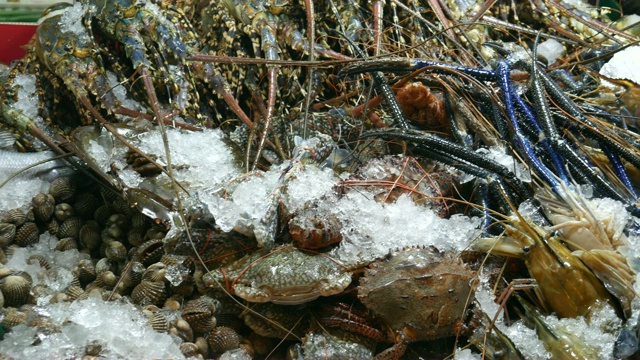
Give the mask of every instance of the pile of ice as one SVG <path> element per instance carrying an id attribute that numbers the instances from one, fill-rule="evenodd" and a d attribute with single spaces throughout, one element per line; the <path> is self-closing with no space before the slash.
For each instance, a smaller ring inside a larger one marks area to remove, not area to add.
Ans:
<path id="1" fill-rule="evenodd" d="M 307 203 L 321 198 L 320 211 L 336 215 L 343 223 L 343 243 L 330 254 L 344 261 L 366 261 L 386 255 L 391 250 L 407 246 L 433 245 L 443 250 L 463 250 L 479 233 L 480 219 L 458 215 L 453 216 L 449 219 L 442 219 L 430 208 L 415 204 L 409 196 L 401 196 L 394 204 L 382 204 L 374 200 L 374 194 L 365 190 L 355 189 L 342 196 L 337 196 L 335 189 L 349 174 L 344 174 L 339 177 L 331 170 L 313 162 L 284 163 L 272 166 L 270 170 L 243 174 L 240 164 L 219 130 L 206 130 L 202 132 L 190 132 L 173 129 L 167 129 L 171 155 L 176 180 L 188 189 L 192 197 L 197 197 L 206 205 L 216 221 L 216 225 L 224 231 L 236 230 L 248 234 L 257 234 L 265 229 L 273 215 L 274 206 L 279 200 L 291 214 Z M 109 139 L 96 139 L 89 142 L 88 151 L 102 169 L 107 171 L 115 166 L 123 183 L 130 187 L 150 187 L 157 191 L 159 183 L 168 184 L 168 177 L 163 174 L 154 179 L 154 185 L 134 171 L 123 161 L 124 147 L 116 145 L 110 135 L 105 134 Z M 148 154 L 154 154 L 160 164 L 166 163 L 165 149 L 159 134 L 155 131 L 132 137 L 132 143 Z"/>
<path id="2" fill-rule="evenodd" d="M 175 340 L 166 334 L 160 334 L 153 330 L 144 314 L 131 304 L 123 302 L 105 302 L 98 291 L 90 295 L 89 299 L 67 303 L 49 303 L 51 295 L 42 296 L 37 299 L 36 313 L 49 319 L 52 325 L 61 331 L 48 334 L 44 333 L 37 328 L 20 325 L 13 328 L 0 343 L 0 353 L 17 359 L 80 358 L 85 354 L 85 347 L 91 344 L 99 344 L 102 348 L 101 355 L 110 358 L 136 358 L 140 359 L 163 358 L 183 358 Z M 62 292 L 73 280 L 72 269 L 80 260 L 89 258 L 88 254 L 83 254 L 74 249 L 62 252 L 54 250 L 58 239 L 45 232 L 37 244 L 26 248 L 17 248 L 5 266 L 16 271 L 25 271 L 31 276 L 34 285 L 45 285 L 52 294 Z M 51 266 L 50 270 L 41 267 L 39 263 L 27 260 L 33 255 L 43 256 Z"/>
<path id="3" fill-rule="evenodd" d="M 13 328 L 0 343 L 0 352 L 7 356 L 19 359 L 57 359 L 80 358 L 85 354 L 85 347 L 98 344 L 101 348 L 100 355 L 106 358 L 117 359 L 180 359 L 184 358 L 179 348 L 179 341 L 166 334 L 162 334 L 153 330 L 146 316 L 131 304 L 123 302 L 104 302 L 97 289 L 85 300 L 80 300 L 69 303 L 57 303 L 40 306 L 35 310 L 41 315 L 47 317 L 61 330 L 47 335 L 38 332 L 37 328 L 20 325 Z M 37 345 L 32 345 L 37 341 Z"/>

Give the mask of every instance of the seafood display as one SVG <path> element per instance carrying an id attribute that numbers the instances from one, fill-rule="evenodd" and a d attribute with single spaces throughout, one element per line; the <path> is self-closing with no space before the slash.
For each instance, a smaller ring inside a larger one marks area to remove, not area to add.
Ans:
<path id="1" fill-rule="evenodd" d="M 360 359 L 441 358 L 630 358 L 640 353 L 640 286 L 636 278 L 640 267 L 640 130 L 637 123 L 640 78 L 613 68 L 611 59 L 637 52 L 640 20 L 632 4 L 598 5 L 565 0 L 329 1 L 258 0 L 194 1 L 85 0 L 53 5 L 44 11 L 24 57 L 0 69 L 0 323 L 4 332 L 0 354 L 12 358 L 62 357 Z"/>

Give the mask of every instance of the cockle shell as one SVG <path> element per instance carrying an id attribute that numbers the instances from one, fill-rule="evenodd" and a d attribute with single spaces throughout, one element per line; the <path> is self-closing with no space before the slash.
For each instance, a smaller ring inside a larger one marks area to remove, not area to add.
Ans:
<path id="1" fill-rule="evenodd" d="M 54 213 L 54 215 L 57 220 L 61 222 L 63 222 L 72 217 L 76 214 L 74 209 L 70 204 L 66 203 L 60 203 L 55 206 Z"/>
<path id="2" fill-rule="evenodd" d="M 81 284 L 86 284 L 90 282 L 95 280 L 96 276 L 95 266 L 91 260 L 83 259 L 79 261 L 77 266 L 72 269 L 72 274 L 77 277 Z"/>
<path id="3" fill-rule="evenodd" d="M 208 341 L 209 348 L 211 352 L 216 353 L 221 353 L 238 348 L 240 344 L 241 339 L 239 334 L 234 330 L 230 328 L 222 326 L 218 326 L 211 330 L 209 334 Z"/>
<path id="4" fill-rule="evenodd" d="M 105 204 L 103 205 L 98 207 L 95 211 L 93 215 L 93 219 L 103 226 L 105 225 L 110 216 L 114 214 L 114 212 L 110 205 Z"/>
<path id="5" fill-rule="evenodd" d="M 65 293 L 68 297 L 70 301 L 76 300 L 85 294 L 85 292 L 83 288 L 79 286 L 69 286 L 65 291 Z"/>
<path id="6" fill-rule="evenodd" d="M 14 209 L 12 209 L 4 213 L 0 219 L 0 222 L 11 223 L 17 226 L 19 226 L 23 224 L 27 221 L 27 217 L 26 213 L 22 210 L 18 208 Z"/>
<path id="7" fill-rule="evenodd" d="M 78 248 L 77 243 L 75 239 L 71 237 L 66 237 L 68 238 L 63 238 L 56 244 L 55 249 L 55 250 L 60 251 L 66 251 L 76 249 Z"/>
<path id="8" fill-rule="evenodd" d="M 194 357 L 199 354 L 199 350 L 197 345 L 195 343 L 189 342 L 184 342 L 180 344 L 180 350 L 185 357 L 189 358 Z"/>
<path id="9" fill-rule="evenodd" d="M 125 246 L 121 242 L 117 241 L 112 241 L 107 243 L 105 249 L 105 256 L 110 260 L 116 262 L 122 261 L 126 260 L 127 254 L 127 250 Z"/>
<path id="10" fill-rule="evenodd" d="M 21 324 L 26 324 L 27 320 L 27 314 L 14 308 L 9 308 L 6 313 L 2 321 L 2 325 L 3 325 L 5 329 L 11 329 L 11 328 Z"/>
<path id="11" fill-rule="evenodd" d="M 142 263 L 136 261 L 132 261 L 126 265 L 121 276 L 121 281 L 119 286 L 118 284 L 119 291 L 121 292 L 125 289 L 129 289 L 139 284 L 146 269 Z"/>
<path id="12" fill-rule="evenodd" d="M 92 220 L 86 222 L 81 228 L 79 232 L 79 239 L 82 246 L 92 250 L 97 249 L 100 245 L 102 241 L 100 228 L 98 222 Z"/>
<path id="13" fill-rule="evenodd" d="M 145 242 L 141 245 L 136 248 L 133 253 L 133 257 L 137 260 L 141 262 L 146 266 L 156 263 L 161 259 L 165 252 L 164 247 L 164 242 L 159 239 L 154 240 L 150 240 Z"/>
<path id="14" fill-rule="evenodd" d="M 170 326 L 169 333 L 179 337 L 186 342 L 193 342 L 194 338 L 193 332 L 188 322 L 182 319 L 175 319 L 170 322 Z"/>
<path id="15" fill-rule="evenodd" d="M 116 271 L 116 267 L 114 263 L 105 257 L 106 258 L 102 258 L 96 263 L 95 268 L 96 275 L 106 271 L 110 271 L 114 272 Z"/>
<path id="16" fill-rule="evenodd" d="M 45 229 L 48 233 L 54 235 L 58 233 L 59 228 L 59 224 L 55 218 L 53 218 L 46 224 Z"/>
<path id="17" fill-rule="evenodd" d="M 79 216 L 85 219 L 92 218 L 96 210 L 101 204 L 101 200 L 94 195 L 95 194 L 85 192 L 78 195 L 73 203 L 73 207 L 78 215 Z"/>
<path id="18" fill-rule="evenodd" d="M 161 305 L 167 297 L 164 281 L 158 281 L 142 280 L 133 290 L 131 294 L 131 299 L 135 304 L 144 305 Z"/>
<path id="19" fill-rule="evenodd" d="M 78 240 L 80 230 L 83 224 L 82 220 L 78 217 L 71 217 L 60 224 L 57 234 L 58 238 L 65 238 L 70 237 Z"/>
<path id="20" fill-rule="evenodd" d="M 49 271 L 52 267 L 49 262 L 44 256 L 37 254 L 33 254 L 27 259 L 27 263 L 29 264 L 33 264 L 37 263 L 38 264 L 43 268 Z"/>
<path id="21" fill-rule="evenodd" d="M 197 299 L 188 301 L 182 312 L 182 317 L 188 322 L 195 333 L 202 334 L 212 330 L 216 324 L 216 320 L 214 316 L 215 308 L 213 300 L 205 296 L 204 296 Z"/>
<path id="22" fill-rule="evenodd" d="M 36 224 L 32 222 L 28 222 L 17 228 L 15 238 L 15 243 L 20 246 L 25 247 L 32 245 L 38 242 L 39 238 L 39 230 Z"/>
<path id="23" fill-rule="evenodd" d="M 153 329 L 158 332 L 163 333 L 168 332 L 169 328 L 169 322 L 166 315 L 155 305 L 149 305 L 144 308 L 143 312 L 150 322 Z"/>
<path id="24" fill-rule="evenodd" d="M 52 195 L 43 193 L 39 193 L 32 199 L 33 211 L 35 219 L 39 222 L 46 222 L 50 219 L 53 214 L 55 207 L 55 200 Z"/>
<path id="25" fill-rule="evenodd" d="M 66 202 L 73 198 L 76 192 L 77 187 L 75 182 L 72 178 L 68 177 L 61 177 L 54 180 L 50 185 L 49 192 L 55 199 L 57 203 Z"/>
<path id="26" fill-rule="evenodd" d="M 10 275 L 0 280 L 0 288 L 5 298 L 5 305 L 15 307 L 20 306 L 26 303 L 30 294 L 30 290 L 32 285 L 31 281 L 23 276 L 17 275 Z"/>
<path id="27" fill-rule="evenodd" d="M 105 271 L 96 275 L 96 281 L 95 281 L 97 286 L 107 289 L 112 289 L 117 283 L 119 279 L 119 277 L 112 272 L 110 271 Z"/>
<path id="28" fill-rule="evenodd" d="M 8 223 L 0 223 L 0 247 L 5 248 L 14 242 L 14 241 L 16 234 L 16 227 L 14 224 Z"/>

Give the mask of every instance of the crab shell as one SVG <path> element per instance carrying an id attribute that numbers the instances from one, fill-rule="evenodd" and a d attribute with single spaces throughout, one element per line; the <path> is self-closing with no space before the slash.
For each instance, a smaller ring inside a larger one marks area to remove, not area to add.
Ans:
<path id="1" fill-rule="evenodd" d="M 410 248 L 394 253 L 386 259 L 374 263 L 366 270 L 365 277 L 361 278 L 358 290 L 358 297 L 366 307 L 382 320 L 394 331 L 408 330 L 412 335 L 414 341 L 425 341 L 455 335 L 455 328 L 462 318 L 473 293 L 472 285 L 475 273 L 452 252 L 442 253 L 432 247 Z"/>

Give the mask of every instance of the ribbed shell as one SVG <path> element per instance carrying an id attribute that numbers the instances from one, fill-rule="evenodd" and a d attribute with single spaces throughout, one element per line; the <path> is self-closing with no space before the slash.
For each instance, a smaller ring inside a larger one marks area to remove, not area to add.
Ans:
<path id="1" fill-rule="evenodd" d="M 32 199 L 33 211 L 35 219 L 39 222 L 45 223 L 50 219 L 53 214 L 55 207 L 55 200 L 52 195 L 43 193 L 39 193 Z"/>
<path id="2" fill-rule="evenodd" d="M 125 246 L 121 242 L 117 241 L 112 241 L 108 243 L 107 242 L 105 250 L 105 255 L 109 260 L 113 261 L 118 262 L 126 260 L 127 254 L 127 250 Z"/>
<path id="3" fill-rule="evenodd" d="M 57 234 L 59 229 L 59 224 L 56 219 L 53 218 L 46 224 L 45 229 L 46 231 L 53 235 Z"/>
<path id="4" fill-rule="evenodd" d="M 230 328 L 223 326 L 218 326 L 213 329 L 209 334 L 208 340 L 209 350 L 214 353 L 221 353 L 238 348 L 240 344 L 240 335 L 234 330 Z"/>
<path id="5" fill-rule="evenodd" d="M 100 225 L 104 226 L 109 218 L 114 212 L 110 205 L 104 204 L 106 205 L 99 206 L 95 211 L 93 215 L 93 217 Z"/>
<path id="6" fill-rule="evenodd" d="M 54 215 L 57 220 L 61 222 L 63 222 L 72 217 L 75 216 L 75 211 L 73 207 L 69 204 L 67 203 L 60 203 L 58 204 L 57 204 L 54 211 Z"/>
<path id="7" fill-rule="evenodd" d="M 70 301 L 76 300 L 77 299 L 82 296 L 85 292 L 83 288 L 79 286 L 69 286 L 65 291 L 65 293 L 68 297 Z"/>
<path id="8" fill-rule="evenodd" d="M 92 218 L 96 210 L 101 204 L 101 200 L 91 193 L 86 193 L 86 192 L 78 195 L 73 203 L 73 207 L 78 215 L 79 216 L 85 219 Z"/>
<path id="9" fill-rule="evenodd" d="M 195 343 L 189 342 L 185 342 L 181 343 L 179 348 L 183 355 L 188 358 L 193 357 L 194 357 L 199 354 L 199 350 L 197 345 Z"/>
<path id="10" fill-rule="evenodd" d="M 167 271 L 165 264 L 158 262 L 147 267 L 146 271 L 143 275 L 143 280 L 156 281 L 163 281 Z"/>
<path id="11" fill-rule="evenodd" d="M 100 228 L 98 222 L 94 221 L 87 221 L 81 228 L 79 232 L 79 239 L 82 246 L 92 250 L 97 249 L 100 245 L 102 241 Z"/>
<path id="12" fill-rule="evenodd" d="M 165 253 L 164 246 L 164 242 L 158 239 L 156 240 L 150 240 L 145 242 L 141 245 L 135 250 L 135 258 L 146 266 L 149 266 L 159 261 Z"/>
<path id="13" fill-rule="evenodd" d="M 136 261 L 131 261 L 125 269 L 122 275 L 121 283 L 121 287 L 124 289 L 132 288 L 140 283 L 142 279 L 143 275 L 146 270 L 143 264 Z"/>
<path id="14" fill-rule="evenodd" d="M 96 284 L 101 287 L 107 289 L 112 289 L 117 283 L 119 279 L 119 277 L 112 272 L 110 271 L 105 271 L 98 274 L 97 273 L 96 280 Z"/>
<path id="15" fill-rule="evenodd" d="M 8 223 L 0 223 L 0 247 L 5 248 L 14 242 L 14 241 L 16 234 L 16 227 L 14 224 Z"/>
<path id="16" fill-rule="evenodd" d="M 5 298 L 5 306 L 17 307 L 26 303 L 29 296 L 32 283 L 31 281 L 24 277 L 19 275 L 10 275 L 0 280 L 0 288 Z"/>
<path id="17" fill-rule="evenodd" d="M 158 332 L 163 333 L 168 332 L 169 328 L 169 322 L 165 314 L 160 311 L 157 307 L 153 306 L 152 305 L 151 309 L 145 308 L 144 312 L 150 322 L 153 329 Z"/>
<path id="18" fill-rule="evenodd" d="M 38 242 L 39 238 L 39 230 L 36 224 L 32 222 L 27 222 L 18 228 L 16 232 L 15 239 L 15 243 L 20 246 L 24 247 L 32 245 Z"/>
<path id="19" fill-rule="evenodd" d="M 10 329 L 15 326 L 22 324 L 26 324 L 27 320 L 27 315 L 25 312 L 19 311 L 16 309 L 8 309 L 2 321 L 2 325 L 3 325 L 5 329 Z"/>
<path id="20" fill-rule="evenodd" d="M 4 213 L 0 220 L 0 222 L 11 223 L 17 226 L 19 226 L 23 224 L 27 221 L 27 217 L 26 213 L 22 210 L 18 208 L 14 209 L 12 209 Z"/>
<path id="21" fill-rule="evenodd" d="M 216 324 L 216 320 L 214 316 L 215 311 L 215 307 L 212 300 L 206 297 L 202 297 L 197 299 L 188 301 L 183 310 L 182 316 L 190 325 L 194 332 L 199 334 L 208 332 L 214 328 Z"/>
<path id="22" fill-rule="evenodd" d="M 86 284 L 90 282 L 95 280 L 96 276 L 95 266 L 91 260 L 83 259 L 78 262 L 78 264 L 72 271 L 73 274 L 76 275 L 81 284 Z"/>
<path id="23" fill-rule="evenodd" d="M 52 268 L 50 264 L 47 259 L 43 256 L 38 254 L 33 254 L 27 259 L 27 263 L 29 264 L 33 264 L 37 263 L 38 264 L 43 268 L 47 270 L 49 270 Z"/>
<path id="24" fill-rule="evenodd" d="M 68 238 L 63 238 L 56 244 L 55 249 L 55 250 L 60 251 L 66 251 L 76 249 L 78 248 L 77 243 L 75 239 L 71 237 L 66 237 Z"/>
<path id="25" fill-rule="evenodd" d="M 166 298 L 166 294 L 165 285 L 163 281 L 156 281 L 142 280 L 133 290 L 131 294 L 131 299 L 135 304 L 144 305 L 161 305 Z"/>
<path id="26" fill-rule="evenodd" d="M 65 238 L 70 237 L 78 240 L 80 230 L 83 224 L 82 220 L 78 217 L 71 217 L 60 224 L 57 234 L 58 238 Z"/>
<path id="27" fill-rule="evenodd" d="M 96 275 L 106 271 L 110 271 L 115 272 L 116 268 L 115 264 L 108 259 L 106 258 L 102 258 L 96 263 L 95 268 Z"/>
<path id="28" fill-rule="evenodd" d="M 71 200 L 75 194 L 76 190 L 76 184 L 74 180 L 69 177 L 61 177 L 54 180 L 51 184 L 49 189 L 49 193 L 54 197 L 57 203 L 65 202 Z"/>
<path id="29" fill-rule="evenodd" d="M 194 338 L 193 332 L 188 322 L 182 319 L 175 319 L 171 321 L 169 333 L 179 337 L 186 342 L 193 342 Z"/>

